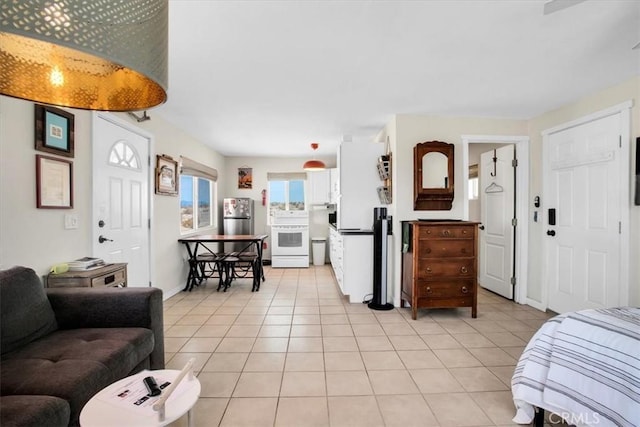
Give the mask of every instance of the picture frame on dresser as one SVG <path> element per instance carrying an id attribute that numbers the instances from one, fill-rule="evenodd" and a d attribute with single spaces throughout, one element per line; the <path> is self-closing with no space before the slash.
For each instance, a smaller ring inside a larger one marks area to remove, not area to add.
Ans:
<path id="1" fill-rule="evenodd" d="M 36 202 L 37 208 L 44 209 L 69 209 L 73 208 L 73 163 L 69 160 L 42 155 L 36 155 Z"/>
<path id="2" fill-rule="evenodd" d="M 35 104 L 35 148 L 36 150 L 67 157 L 74 158 L 74 138 L 75 134 L 74 127 L 74 115 L 64 110 L 49 106 Z"/>

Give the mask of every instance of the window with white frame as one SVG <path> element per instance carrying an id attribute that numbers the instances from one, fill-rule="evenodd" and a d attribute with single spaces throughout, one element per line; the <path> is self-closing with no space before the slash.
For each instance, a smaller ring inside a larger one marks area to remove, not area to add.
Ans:
<path id="1" fill-rule="evenodd" d="M 268 183 L 268 197 L 269 215 L 268 222 L 271 223 L 271 219 L 275 211 L 284 210 L 305 210 L 305 188 L 306 174 L 302 173 L 267 173 Z"/>
<path id="2" fill-rule="evenodd" d="M 199 230 L 205 228 L 209 228 L 217 226 L 215 213 L 216 209 L 216 189 L 217 171 L 199 163 L 183 157 L 181 159 L 181 169 L 179 193 L 180 193 L 180 227 L 183 234 Z"/>

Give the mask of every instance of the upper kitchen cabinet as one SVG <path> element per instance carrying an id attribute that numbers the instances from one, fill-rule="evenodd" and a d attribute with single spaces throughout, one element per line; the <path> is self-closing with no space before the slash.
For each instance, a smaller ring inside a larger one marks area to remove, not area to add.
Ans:
<path id="1" fill-rule="evenodd" d="M 454 145 L 439 141 L 431 141 L 417 144 L 414 148 L 414 210 L 451 210 L 454 198 Z"/>
<path id="2" fill-rule="evenodd" d="M 324 170 L 311 172 L 307 172 L 309 181 L 310 198 L 309 203 L 312 205 L 326 205 L 330 203 L 331 184 L 330 179 L 330 172 L 329 168 Z"/>
<path id="3" fill-rule="evenodd" d="M 380 181 L 376 165 L 380 156 L 384 153 L 384 144 L 372 142 L 343 142 L 340 146 L 338 152 L 339 189 L 340 193 L 337 202 L 337 229 L 371 229 L 373 224 L 373 208 L 380 205 L 377 191 Z"/>

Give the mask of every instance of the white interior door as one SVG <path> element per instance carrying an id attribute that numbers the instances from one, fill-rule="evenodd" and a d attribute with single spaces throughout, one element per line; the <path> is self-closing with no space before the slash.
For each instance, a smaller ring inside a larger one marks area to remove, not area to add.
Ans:
<path id="1" fill-rule="evenodd" d="M 611 307 L 620 304 L 620 209 L 622 193 L 618 187 L 618 171 L 621 166 L 619 141 L 620 135 L 620 114 L 616 114 L 551 134 L 545 142 L 545 157 L 549 170 L 548 177 L 545 181 L 545 197 L 548 201 L 546 220 L 546 265 L 548 289 L 548 308 L 560 313 L 589 308 Z M 555 225 L 553 219 L 555 209 Z"/>
<path id="2" fill-rule="evenodd" d="M 109 116 L 105 114 L 95 114 L 93 125 L 93 246 L 94 256 L 102 258 L 107 262 L 127 262 L 128 286 L 150 286 L 150 273 L 149 244 L 150 240 L 149 215 L 149 139 Z"/>
<path id="3" fill-rule="evenodd" d="M 511 280 L 513 275 L 514 247 L 514 226 L 512 221 L 515 217 L 515 169 L 511 161 L 515 158 L 515 145 L 508 145 L 495 150 L 495 169 L 494 165 L 494 150 L 481 154 L 480 183 L 479 189 L 481 205 L 480 250 L 479 254 L 480 266 L 479 282 L 481 286 L 509 299 L 513 299 L 513 287 Z"/>

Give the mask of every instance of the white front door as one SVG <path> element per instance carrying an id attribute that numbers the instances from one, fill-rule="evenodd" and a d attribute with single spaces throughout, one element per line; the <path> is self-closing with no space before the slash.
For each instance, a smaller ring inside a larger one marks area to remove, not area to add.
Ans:
<path id="1" fill-rule="evenodd" d="M 149 185 L 149 138 L 134 131 L 131 126 L 120 122 L 111 115 L 103 113 L 95 113 L 93 123 L 93 255 L 102 258 L 107 262 L 127 262 L 128 286 L 150 286 L 150 268 Z"/>
<path id="2" fill-rule="evenodd" d="M 612 307 L 620 303 L 621 197 L 627 197 L 619 188 L 619 171 L 622 167 L 620 141 L 621 117 L 620 113 L 553 133 L 546 138 L 544 147 L 546 168 L 543 202 L 546 208 L 546 281 L 548 288 L 548 307 L 559 313 L 590 308 Z"/>
<path id="3" fill-rule="evenodd" d="M 509 299 L 513 299 L 513 287 L 511 280 L 513 275 L 514 257 L 514 226 L 512 221 L 515 217 L 515 169 L 512 164 L 515 157 L 515 146 L 509 145 L 496 149 L 494 162 L 494 150 L 481 154 L 480 183 L 479 189 L 481 205 L 480 249 L 479 253 L 480 269 L 479 282 L 481 286 Z"/>

